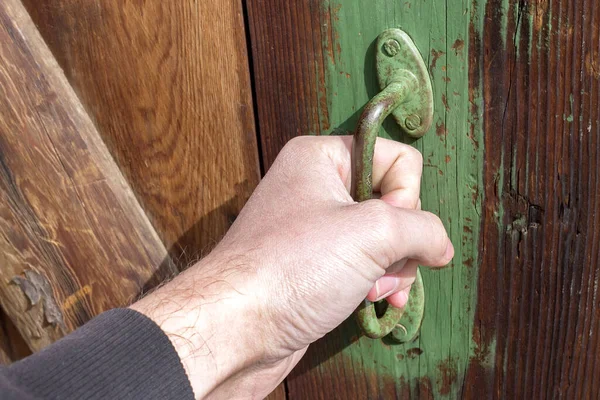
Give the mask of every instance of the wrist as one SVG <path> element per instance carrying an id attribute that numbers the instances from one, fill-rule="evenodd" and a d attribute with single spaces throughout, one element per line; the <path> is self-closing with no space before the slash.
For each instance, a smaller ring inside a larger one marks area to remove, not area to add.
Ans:
<path id="1" fill-rule="evenodd" d="M 263 393 L 263 388 L 258 386 L 267 382 L 254 378 L 272 369 L 280 369 L 277 362 L 268 357 L 269 334 L 268 317 L 258 295 L 247 290 L 261 286 L 250 283 L 255 277 L 238 275 L 252 274 L 248 268 L 232 270 L 231 262 L 225 262 L 217 256 L 211 255 L 135 304 L 131 307 L 148 316 L 166 333 L 176 350 L 186 371 L 196 398 L 212 397 L 216 393 L 227 393 L 229 397 L 242 397 L 253 398 L 252 393 Z"/>

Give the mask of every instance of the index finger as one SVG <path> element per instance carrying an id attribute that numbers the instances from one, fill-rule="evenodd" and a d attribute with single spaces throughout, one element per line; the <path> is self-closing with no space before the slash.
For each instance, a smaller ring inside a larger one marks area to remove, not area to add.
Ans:
<path id="1" fill-rule="evenodd" d="M 382 138 L 378 138 L 376 142 L 373 163 L 372 182 L 374 191 L 382 193 L 381 200 L 396 207 L 415 209 L 418 205 L 420 194 L 421 179 L 423 168 L 423 159 L 421 153 L 411 146 L 398 142 Z M 353 137 L 345 135 L 342 139 L 347 149 L 351 153 Z M 349 172 L 351 168 L 348 164 L 346 168 Z"/>
<path id="2" fill-rule="evenodd" d="M 421 179 L 423 168 L 423 161 L 421 153 L 416 149 L 408 145 L 390 140 L 379 138 L 376 143 L 373 167 L 373 189 L 380 192 L 382 195 L 381 200 L 396 207 L 413 209 L 417 208 L 420 196 Z"/>

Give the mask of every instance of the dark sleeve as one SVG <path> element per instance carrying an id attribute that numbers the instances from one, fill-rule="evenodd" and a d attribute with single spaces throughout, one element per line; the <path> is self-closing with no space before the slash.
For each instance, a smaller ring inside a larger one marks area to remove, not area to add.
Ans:
<path id="1" fill-rule="evenodd" d="M 194 398 L 189 381 L 179 358 L 169 339 L 155 323 L 140 313 L 129 309 L 115 309 L 102 314 L 74 332 L 38 353 L 4 368 L 0 368 L 0 398 L 5 399 L 189 399 Z"/>

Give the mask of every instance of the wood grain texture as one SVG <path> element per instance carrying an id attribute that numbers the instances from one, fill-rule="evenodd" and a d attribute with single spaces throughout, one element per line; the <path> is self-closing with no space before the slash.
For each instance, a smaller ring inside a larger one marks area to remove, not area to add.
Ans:
<path id="1" fill-rule="evenodd" d="M 38 350 L 106 309 L 127 304 L 147 286 L 157 282 L 177 272 L 165 249 L 92 123 L 25 9 L 19 0 L 4 0 L 0 6 L 0 205 L 0 305 L 17 327 L 32 350 Z"/>
<path id="2" fill-rule="evenodd" d="M 210 250 L 226 231 L 258 183 L 260 174 L 242 3 L 238 0 L 220 0 L 167 2 L 158 0 L 125 2 L 110 0 L 87 2 L 71 0 L 24 0 L 26 6 L 122 170 L 174 260 L 183 268 Z M 286 398 L 282 385 L 273 395 L 273 399 Z"/>
<path id="3" fill-rule="evenodd" d="M 275 0 L 246 0 L 251 41 L 251 49 L 254 62 L 254 76 L 261 144 L 264 167 L 268 169 L 283 146 L 292 138 L 299 135 L 313 134 L 318 135 L 330 129 L 325 86 L 325 56 L 322 50 L 323 36 L 331 33 L 326 26 L 328 14 L 321 1 L 309 0 L 296 0 L 291 8 L 288 2 Z"/>
<path id="4" fill-rule="evenodd" d="M 257 184 L 260 176 L 242 5 L 240 0 L 129 1 L 27 0 L 26 5 L 41 32 L 133 189 L 151 221 L 175 260 L 185 266 L 209 250 L 223 235 Z"/>
<path id="5" fill-rule="evenodd" d="M 479 289 L 474 338 L 480 344 L 467 376 L 466 395 L 476 396 L 482 393 L 493 393 L 495 398 L 596 399 L 600 397 L 600 321 L 598 292 L 600 223 L 599 219 L 600 124 L 600 5 L 594 0 L 511 1 L 491 1 L 481 5 L 481 40 L 473 50 L 471 58 L 480 70 L 480 83 L 483 95 L 485 138 L 485 196 Z"/>

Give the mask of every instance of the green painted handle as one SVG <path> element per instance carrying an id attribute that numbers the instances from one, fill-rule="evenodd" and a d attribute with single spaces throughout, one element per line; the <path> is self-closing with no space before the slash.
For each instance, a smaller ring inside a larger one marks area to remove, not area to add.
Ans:
<path id="1" fill-rule="evenodd" d="M 400 128 L 409 135 L 416 138 L 423 136 L 430 128 L 433 118 L 433 91 L 427 67 L 419 51 L 407 33 L 399 29 L 388 29 L 378 36 L 376 58 L 378 80 L 382 91 L 366 105 L 361 115 L 354 137 L 352 156 L 352 195 L 355 201 L 361 202 L 372 198 L 372 174 L 375 143 L 383 121 L 392 114 Z M 366 299 L 355 311 L 359 324 L 366 335 L 371 338 L 381 338 L 389 334 L 391 339 L 402 343 L 412 341 L 417 337 L 424 313 L 424 291 L 422 277 L 418 270 L 416 281 L 412 286 L 407 305 L 402 310 L 388 305 L 383 315 L 378 318 L 375 305 Z"/>
<path id="2" fill-rule="evenodd" d="M 395 109 L 402 105 L 418 83 L 411 73 L 397 75 L 398 80 L 391 83 L 367 104 L 359 120 L 354 138 L 352 156 L 352 195 L 355 201 L 361 202 L 372 198 L 372 175 L 374 151 L 377 136 L 383 122 Z M 423 314 L 424 294 L 421 276 L 419 271 L 418 280 L 414 285 L 409 298 L 409 304 L 402 310 L 389 305 L 382 317 L 378 318 L 374 304 L 365 299 L 356 312 L 358 322 L 364 333 L 371 338 L 381 338 L 391 333 L 393 339 L 403 342 L 409 341 L 415 338 L 419 329 Z M 401 319 L 404 319 L 407 325 L 403 325 Z"/>
<path id="3" fill-rule="evenodd" d="M 408 303 L 404 309 L 399 309 L 389 305 L 383 316 L 379 318 L 376 316 L 375 304 L 365 299 L 361 305 L 356 309 L 356 316 L 360 326 L 366 336 L 374 339 L 381 338 L 389 334 L 391 339 L 399 343 L 407 343 L 413 341 L 418 335 L 421 325 L 424 313 L 424 288 L 421 273 L 417 270 L 417 277 L 412 286 Z"/>

